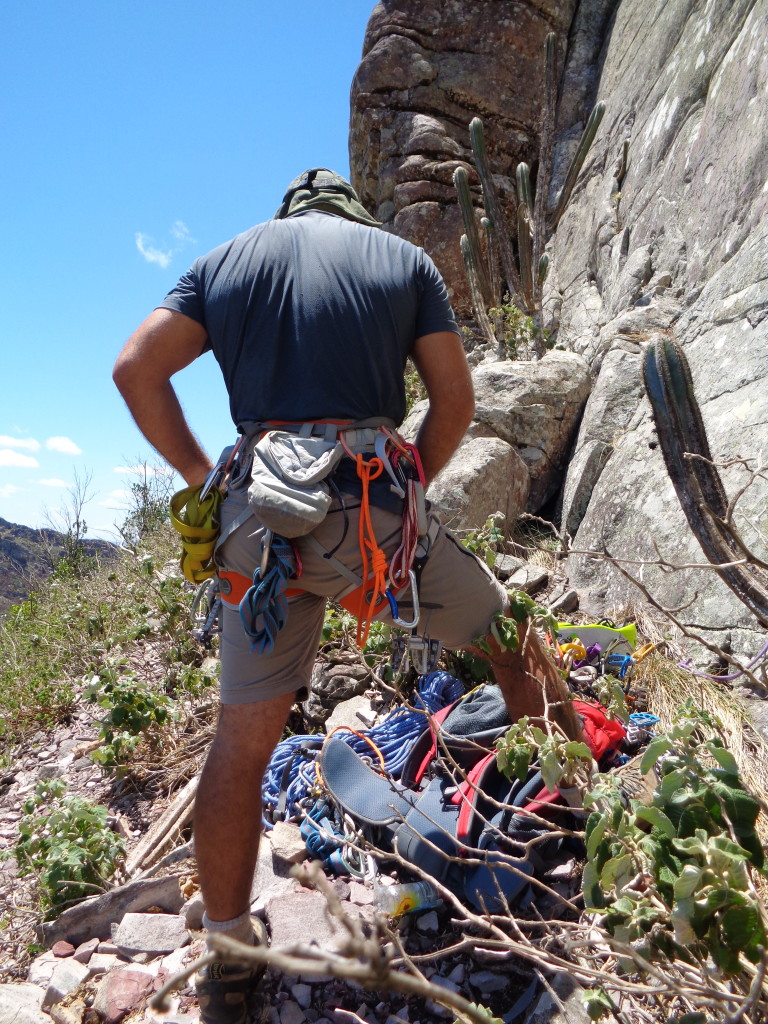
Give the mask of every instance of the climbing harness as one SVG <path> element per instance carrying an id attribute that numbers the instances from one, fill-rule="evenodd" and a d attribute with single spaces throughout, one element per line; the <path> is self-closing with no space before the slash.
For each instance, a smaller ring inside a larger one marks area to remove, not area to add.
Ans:
<path id="1" fill-rule="evenodd" d="M 300 575 L 298 552 L 285 535 L 300 536 L 350 584 L 338 602 L 358 618 L 357 644 L 364 648 L 372 621 L 388 608 L 395 626 L 411 631 L 406 651 L 399 658 L 401 669 L 408 669 L 407 657 L 422 675 L 435 666 L 440 644 L 414 635 L 420 619 L 419 578 L 440 528 L 437 519 L 427 520 L 424 476 L 417 448 L 399 437 L 391 421 L 374 420 L 357 422 L 241 423 L 238 444 L 226 448 L 201 488 L 188 488 L 172 497 L 171 520 L 182 537 L 182 569 L 186 578 L 197 584 L 215 575 L 214 554 L 235 531 L 255 516 L 265 529 L 261 560 L 252 578 L 226 570 L 219 571 L 220 599 L 238 610 L 255 654 L 270 651 L 288 616 L 288 598 L 302 592 L 300 587 L 288 587 L 288 581 Z M 362 570 L 358 575 L 318 542 L 311 531 L 326 516 L 332 492 L 341 496 L 332 476 L 344 455 L 351 461 L 361 494 L 358 536 Z M 389 485 L 388 492 L 402 509 L 402 531 L 399 545 L 389 561 L 377 543 L 370 506 L 378 503 L 385 477 Z M 249 506 L 220 532 L 219 509 L 225 485 L 243 486 L 248 475 Z M 408 617 L 400 613 L 399 595 L 406 593 L 410 610 Z M 212 624 L 195 623 L 201 634 L 210 637 Z"/>

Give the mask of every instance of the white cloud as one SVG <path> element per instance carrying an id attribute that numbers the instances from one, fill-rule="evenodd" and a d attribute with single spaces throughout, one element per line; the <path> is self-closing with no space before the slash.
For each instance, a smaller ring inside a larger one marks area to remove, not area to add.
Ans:
<path id="1" fill-rule="evenodd" d="M 153 245 L 151 238 L 140 232 L 135 233 L 135 242 L 138 250 L 145 260 L 150 263 L 154 263 L 165 269 L 169 266 L 174 254 L 173 250 L 164 252 Z"/>
<path id="2" fill-rule="evenodd" d="M 67 488 L 71 485 L 66 481 L 56 478 L 44 478 L 37 480 L 38 484 L 48 487 L 59 488 Z"/>
<path id="3" fill-rule="evenodd" d="M 12 484 L 8 484 L 0 486 L 0 498 L 10 498 L 13 494 L 21 492 L 23 489 Z"/>
<path id="4" fill-rule="evenodd" d="M 39 468 L 39 462 L 34 458 L 14 451 L 8 448 L 0 449 L 0 466 L 28 468 Z"/>
<path id="5" fill-rule="evenodd" d="M 108 493 L 106 498 L 97 503 L 101 506 L 110 509 L 125 509 L 126 503 L 131 500 L 132 496 L 131 492 L 127 490 L 114 490 Z"/>
<path id="6" fill-rule="evenodd" d="M 191 236 L 189 229 L 183 221 L 177 219 L 168 230 L 173 242 L 164 249 L 156 246 L 152 237 L 142 232 L 135 232 L 135 242 L 138 250 L 147 262 L 156 264 L 164 270 L 169 266 L 173 258 L 187 246 L 195 243 L 195 239 Z"/>
<path id="7" fill-rule="evenodd" d="M 45 443 L 45 447 L 50 450 L 59 452 L 65 454 L 74 455 L 78 455 L 82 454 L 82 450 L 69 438 L 65 436 L 54 436 L 47 439 Z"/>
<path id="8" fill-rule="evenodd" d="M 172 226 L 170 232 L 173 238 L 180 244 L 179 248 L 186 244 L 193 244 L 197 241 L 191 235 L 189 229 L 183 221 L 177 219 Z"/>
<path id="9" fill-rule="evenodd" d="M 0 435 L 0 447 L 20 448 L 32 451 L 38 451 L 40 448 L 40 442 L 32 438 L 16 438 L 5 435 Z"/>

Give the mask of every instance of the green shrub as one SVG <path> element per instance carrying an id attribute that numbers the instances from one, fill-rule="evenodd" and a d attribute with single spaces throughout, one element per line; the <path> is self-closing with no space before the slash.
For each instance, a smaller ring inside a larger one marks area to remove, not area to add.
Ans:
<path id="1" fill-rule="evenodd" d="M 33 872 L 38 876 L 44 910 L 52 918 L 69 904 L 106 889 L 125 852 L 124 841 L 107 826 L 107 809 L 81 797 L 64 797 L 65 787 L 61 780 L 38 782 L 35 794 L 24 803 L 24 815 L 20 822 L 16 856 L 22 876 Z"/>
<path id="2" fill-rule="evenodd" d="M 749 867 L 764 871 L 765 855 L 755 828 L 760 805 L 742 786 L 734 756 L 725 748 L 714 719 L 687 703 L 674 726 L 649 744 L 639 768 L 644 773 L 656 766 L 660 778 L 651 806 L 623 798 L 614 777 L 605 776 L 585 799 L 585 808 L 592 810 L 586 824 L 586 863 L 583 886 L 586 909 L 603 914 L 604 926 L 618 941 L 631 944 L 646 961 L 670 956 L 689 962 L 710 956 L 717 968 L 730 975 L 739 974 L 745 960 L 757 963 L 768 941 L 765 916 L 749 877 Z M 631 959 L 624 957 L 626 969 L 633 969 Z"/>
<path id="3" fill-rule="evenodd" d="M 100 745 L 91 755 L 92 759 L 106 769 L 113 770 L 125 762 L 149 731 L 177 717 L 177 713 L 169 697 L 141 681 L 132 673 L 121 675 L 115 670 L 105 669 L 100 676 L 94 676 L 85 692 L 86 698 L 106 711 L 100 722 Z"/>

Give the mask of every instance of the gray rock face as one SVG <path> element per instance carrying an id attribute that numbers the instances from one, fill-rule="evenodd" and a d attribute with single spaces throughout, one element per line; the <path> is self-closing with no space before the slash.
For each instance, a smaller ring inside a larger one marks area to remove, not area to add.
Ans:
<path id="1" fill-rule="evenodd" d="M 581 357 L 569 352 L 553 351 L 537 362 L 485 360 L 472 369 L 476 400 L 475 418 L 455 455 L 434 481 L 428 493 L 444 523 L 457 531 L 482 527 L 489 515 L 500 510 L 510 522 L 524 511 L 537 512 L 559 489 L 571 444 L 592 384 L 587 365 Z M 414 407 L 401 429 L 406 437 L 414 438 L 426 410 L 426 401 Z"/>
<path id="2" fill-rule="evenodd" d="M 480 432 L 491 432 L 515 447 L 528 468 L 531 484 L 527 508 L 534 513 L 559 489 L 571 444 L 583 408 L 591 389 L 591 382 L 586 362 L 571 352 L 551 351 L 539 362 L 484 361 L 473 372 L 476 396 L 475 420 Z"/>
<path id="3" fill-rule="evenodd" d="M 35 984 L 28 983 L 6 984 L 0 985 L 0 1024 L 49 1024 L 50 1020 L 47 1014 L 43 1013 L 41 1007 L 44 991 Z"/>
<path id="4" fill-rule="evenodd" d="M 570 535 L 574 536 L 589 506 L 593 489 L 613 450 L 615 442 L 623 433 L 634 415 L 643 396 L 641 369 L 641 351 L 639 345 L 618 339 L 615 346 L 608 352 L 603 361 L 600 374 L 586 405 L 574 451 L 569 463 L 564 487 L 561 525 Z"/>
<path id="5" fill-rule="evenodd" d="M 171 913 L 177 913 L 184 902 L 179 887 L 179 875 L 168 875 L 155 879 L 140 880 L 76 905 L 63 912 L 56 921 L 43 924 L 42 929 L 45 941 L 49 946 L 63 939 L 77 945 L 95 936 L 101 939 L 111 938 L 112 925 L 122 920 L 125 913 L 140 912 L 156 905 Z"/>
<path id="6" fill-rule="evenodd" d="M 351 149 L 354 183 L 387 228 L 425 246 L 436 259 L 459 308 L 467 298 L 457 245 L 461 231 L 450 179 L 457 163 L 470 161 L 466 125 L 478 113 L 485 122 L 490 161 L 503 197 L 511 197 L 514 164 L 535 154 L 540 106 L 543 38 L 552 27 L 567 48 L 562 69 L 551 189 L 558 189 L 590 106 L 600 97 L 607 111 L 564 216 L 548 246 L 551 260 L 544 307 L 558 325 L 557 343 L 583 356 L 597 382 L 581 428 L 563 496 L 563 524 L 583 551 L 608 548 L 615 557 L 655 559 L 654 540 L 671 562 L 686 564 L 704 561 L 677 503 L 656 444 L 639 376 L 642 349 L 657 331 L 673 335 L 685 347 L 715 460 L 758 459 L 767 446 L 768 392 L 763 383 L 768 367 L 768 110 L 768 11 L 763 0 L 670 0 L 649 12 L 648 0 L 595 0 L 580 4 L 394 0 L 377 5 L 369 24 L 363 59 L 352 89 Z M 753 653 L 761 646 L 753 618 L 710 570 L 667 573 L 647 566 L 642 574 L 649 589 L 666 607 L 686 606 L 681 621 L 706 625 L 717 641 L 729 631 L 735 654 Z M 476 372 L 479 414 L 472 436 L 494 435 L 514 446 L 528 465 L 532 484 L 527 508 L 534 510 L 556 492 L 571 437 L 554 454 L 521 432 L 513 416 L 506 431 L 487 399 L 507 393 L 492 364 L 481 364 Z M 642 597 L 635 587 L 599 558 L 573 555 L 568 568 L 588 610 L 605 614 Z M 765 553 L 767 481 L 758 478 L 740 500 L 737 521 L 748 544 Z M 747 476 L 734 465 L 724 475 L 730 495 L 746 484 Z M 625 138 L 630 140 L 628 166 L 619 178 L 617 164 Z M 553 414 L 555 404 L 542 411 L 542 424 Z"/>
<path id="7" fill-rule="evenodd" d="M 370 673 L 366 666 L 361 664 L 357 655 L 349 651 L 334 651 L 327 660 L 318 660 L 313 667 L 309 696 L 303 707 L 309 721 L 318 726 L 323 725 L 339 702 L 364 693 L 370 686 Z"/>
<path id="8" fill-rule="evenodd" d="M 763 383 L 768 365 L 768 152 L 764 143 L 768 122 L 766 102 L 768 19 L 765 5 L 751 0 L 681 0 L 667 4 L 651 19 L 642 0 L 621 0 L 607 47 L 598 93 L 609 105 L 583 181 L 555 235 L 552 288 L 562 300 L 559 339 L 597 364 L 620 335 L 629 335 L 643 347 L 655 330 L 669 331 L 685 346 L 715 461 L 759 457 L 767 443 L 768 394 Z M 618 388 L 616 356 L 605 357 L 569 472 L 564 505 L 565 526 L 577 531 L 574 545 L 581 550 L 608 547 L 615 556 L 654 558 L 653 540 L 669 560 L 681 564 L 705 560 L 682 515 L 654 440 L 646 399 L 632 408 L 638 388 L 618 404 L 610 398 Z M 665 573 L 646 567 L 643 581 L 666 606 L 687 605 L 693 593 L 700 595 L 681 615 L 682 621 L 702 623 L 717 631 L 738 626 L 732 637 L 735 652 L 754 653 L 758 644 L 751 615 L 711 571 Z M 613 569 L 589 557 L 572 556 L 569 567 L 573 584 L 586 593 L 596 613 L 639 596 L 636 590 Z M 740 501 L 737 521 L 749 545 L 763 550 L 755 531 L 765 528 L 766 483 L 759 480 Z M 629 163 L 617 211 L 612 169 L 623 138 L 630 137 Z M 734 467 L 724 475 L 731 495 L 748 479 Z M 617 428 L 608 448 L 603 426 Z M 627 380 L 632 364 L 622 357 L 622 376 Z M 622 408 L 625 422 L 616 422 Z"/>
<path id="9" fill-rule="evenodd" d="M 444 275 L 452 298 L 459 308 L 468 307 L 468 293 L 458 241 L 463 229 L 452 179 L 457 165 L 470 162 L 468 123 L 478 113 L 492 126 L 487 134 L 487 145 L 503 199 L 512 195 L 516 163 L 533 155 L 543 89 L 543 46 L 547 32 L 554 29 L 564 43 L 577 0 L 496 0 L 492 3 L 433 0 L 382 0 L 374 9 L 367 28 L 362 60 L 352 84 L 350 142 L 353 182 L 365 204 L 391 231 L 427 248 Z"/>
<path id="10" fill-rule="evenodd" d="M 154 956 L 172 951 L 186 944 L 189 940 L 189 935 L 184 918 L 178 915 L 172 915 L 152 913 L 127 913 L 115 928 L 113 934 L 113 941 L 123 955 L 130 957 L 145 953 Z"/>
<path id="11" fill-rule="evenodd" d="M 54 970 L 43 1000 L 43 1007 L 51 1006 L 61 1001 L 80 986 L 89 976 L 89 970 L 87 966 L 70 957 L 59 961 Z"/>

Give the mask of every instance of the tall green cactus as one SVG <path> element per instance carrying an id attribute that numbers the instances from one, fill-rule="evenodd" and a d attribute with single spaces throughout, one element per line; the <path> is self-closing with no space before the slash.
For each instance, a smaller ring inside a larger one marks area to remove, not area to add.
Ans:
<path id="1" fill-rule="evenodd" d="M 521 162 L 516 169 L 517 209 L 515 228 L 511 231 L 505 221 L 495 183 L 488 165 L 483 124 L 479 117 L 472 118 L 469 128 L 471 146 L 482 188 L 484 204 L 492 235 L 497 242 L 502 268 L 512 300 L 533 319 L 536 327 L 542 328 L 542 292 L 549 265 L 544 249 L 547 237 L 554 229 L 567 205 L 604 113 L 605 105 L 599 102 L 590 115 L 552 216 L 548 218 L 546 206 L 551 170 L 556 90 L 556 50 L 554 32 L 546 37 L 545 60 L 545 90 L 536 189 L 532 183 L 528 164 Z M 497 291 L 492 282 L 492 275 L 482 256 L 466 169 L 458 168 L 454 176 L 469 246 L 472 251 L 478 284 L 488 306 L 488 295 Z M 536 349 L 537 357 L 543 355 L 544 345 L 540 341 Z M 512 246 L 513 237 L 517 243 L 517 257 Z"/>
<path id="2" fill-rule="evenodd" d="M 477 268 L 477 257 L 467 235 L 463 234 L 460 240 L 460 246 L 465 265 L 466 274 L 470 287 L 470 291 L 475 318 L 487 342 L 493 345 L 497 344 L 496 336 L 486 311 L 486 306 L 481 293 Z"/>
<path id="3" fill-rule="evenodd" d="M 505 228 L 505 220 L 497 192 L 488 167 L 485 144 L 483 123 L 479 117 L 474 117 L 470 123 L 470 141 L 483 192 L 486 213 L 490 221 L 494 236 L 498 244 L 502 267 L 508 287 L 515 296 L 520 292 L 519 275 L 515 261 L 509 232 Z"/>
<path id="4" fill-rule="evenodd" d="M 768 627 L 768 566 L 749 550 L 731 521 L 728 499 L 721 479 L 713 463 L 700 409 L 696 400 L 688 362 L 680 345 L 669 338 L 650 342 L 644 357 L 643 374 L 645 388 L 651 405 L 660 447 L 670 477 L 688 522 L 704 553 L 721 578 L 756 617 L 763 627 Z M 745 559 L 747 564 L 739 565 L 728 564 Z"/>
<path id="5" fill-rule="evenodd" d="M 459 166 L 454 173 L 454 181 L 464 221 L 466 236 L 473 260 L 473 264 L 479 289 L 484 301 L 486 308 L 492 305 L 495 297 L 492 292 L 489 275 L 482 254 L 478 230 L 468 180 L 468 174 L 466 168 Z"/>
<path id="6" fill-rule="evenodd" d="M 580 171 L 593 142 L 605 111 L 605 106 L 604 102 L 598 102 L 591 112 L 579 142 L 577 149 L 570 166 L 549 228 L 554 231 L 566 208 Z"/>

